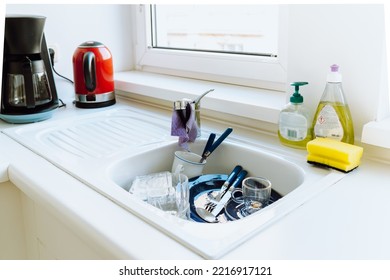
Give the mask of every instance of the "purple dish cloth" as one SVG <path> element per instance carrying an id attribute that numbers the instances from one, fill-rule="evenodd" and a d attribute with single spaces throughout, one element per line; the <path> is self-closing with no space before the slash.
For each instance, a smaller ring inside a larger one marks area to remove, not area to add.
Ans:
<path id="1" fill-rule="evenodd" d="M 197 126 L 195 119 L 195 113 L 190 104 L 188 104 L 187 107 L 188 109 L 189 107 L 190 115 L 185 125 L 183 123 L 179 115 L 179 111 L 175 110 L 173 110 L 172 116 L 171 131 L 171 135 L 174 136 L 179 136 L 179 140 L 178 144 L 185 150 L 189 150 L 189 148 L 188 143 L 193 142 L 194 142 L 197 136 L 198 127 Z"/>

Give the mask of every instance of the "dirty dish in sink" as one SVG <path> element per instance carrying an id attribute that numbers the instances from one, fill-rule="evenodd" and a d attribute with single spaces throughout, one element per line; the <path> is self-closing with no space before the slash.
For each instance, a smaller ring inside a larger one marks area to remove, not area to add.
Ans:
<path id="1" fill-rule="evenodd" d="M 261 209 L 267 204 L 269 199 L 270 199 L 272 188 L 271 189 L 272 183 L 268 179 L 261 177 L 247 177 L 242 183 L 242 188 L 233 190 L 231 198 L 235 201 L 239 203 L 244 203 L 246 208 L 241 209 L 241 213 L 244 217 L 252 214 Z M 240 193 L 242 194 L 238 197 L 234 194 Z"/>
<path id="2" fill-rule="evenodd" d="M 190 206 L 190 217 L 193 221 L 200 222 L 204 223 L 205 221 L 199 217 L 196 211 L 196 207 L 202 207 L 208 202 L 209 202 L 208 198 L 208 194 L 214 192 L 218 193 L 229 175 L 223 174 L 209 174 L 205 175 L 190 179 L 189 185 L 190 193 L 190 200 L 189 198 Z"/>
<path id="3" fill-rule="evenodd" d="M 224 209 L 224 213 L 227 219 L 231 221 L 237 220 L 246 217 L 242 215 L 243 208 L 244 209 L 245 208 L 244 203 L 238 203 L 232 199 L 225 205 Z M 272 189 L 270 198 L 265 206 L 265 207 L 275 202 L 281 198 L 283 197 L 279 193 Z"/>
<path id="4" fill-rule="evenodd" d="M 196 222 L 206 223 L 199 216 L 196 211 L 196 207 L 203 207 L 208 201 L 210 194 L 219 192 L 223 184 L 226 180 L 228 176 L 227 174 L 207 174 L 195 178 L 191 178 L 189 183 L 190 195 L 190 219 Z M 221 220 L 229 221 L 233 221 L 242 218 L 241 214 L 239 213 L 240 209 L 240 205 L 232 200 L 229 200 L 224 209 L 224 213 L 220 215 L 222 218 Z M 279 193 L 272 189 L 271 197 L 267 205 L 269 205 L 283 197 Z"/>

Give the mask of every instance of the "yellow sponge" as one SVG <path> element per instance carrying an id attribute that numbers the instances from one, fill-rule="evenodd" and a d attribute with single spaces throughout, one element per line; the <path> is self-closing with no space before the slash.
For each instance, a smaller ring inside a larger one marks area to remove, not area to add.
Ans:
<path id="1" fill-rule="evenodd" d="M 307 143 L 307 152 L 308 150 L 307 162 L 315 164 L 318 164 L 334 168 L 340 170 L 344 172 L 348 172 L 354 169 L 359 166 L 361 158 L 363 154 L 363 148 L 358 146 L 349 144 L 332 139 L 326 138 L 317 138 Z"/>

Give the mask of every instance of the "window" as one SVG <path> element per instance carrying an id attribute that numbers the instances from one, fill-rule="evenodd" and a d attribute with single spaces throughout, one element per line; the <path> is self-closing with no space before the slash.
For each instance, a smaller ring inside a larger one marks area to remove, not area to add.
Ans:
<path id="1" fill-rule="evenodd" d="M 215 52 L 236 54 L 270 56 L 277 56 L 278 12 L 278 7 L 274 5 L 260 6 L 240 5 L 242 6 L 230 5 L 219 6 L 211 5 L 207 6 L 201 5 L 180 5 L 173 8 L 169 5 L 151 5 L 151 10 L 152 30 L 151 28 L 152 44 L 152 48 L 159 48 Z"/>
<path id="2" fill-rule="evenodd" d="M 140 70 L 221 82 L 279 90 L 284 90 L 285 76 L 286 76 L 284 64 L 286 46 L 284 33 L 285 27 L 281 15 L 285 13 L 284 9 L 277 5 L 140 5 L 136 12 L 137 28 L 136 67 Z"/>

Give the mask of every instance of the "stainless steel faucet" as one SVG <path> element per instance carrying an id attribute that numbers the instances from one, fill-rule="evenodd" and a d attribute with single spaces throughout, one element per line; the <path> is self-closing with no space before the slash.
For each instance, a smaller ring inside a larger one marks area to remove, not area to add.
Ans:
<path id="1" fill-rule="evenodd" d="M 205 92 L 194 100 L 193 102 L 195 111 L 195 118 L 198 128 L 197 137 L 200 137 L 201 135 L 201 129 L 200 112 L 200 103 L 201 99 L 205 96 L 210 92 L 214 91 L 214 89 L 211 89 Z"/>
<path id="2" fill-rule="evenodd" d="M 202 98 L 210 92 L 214 91 L 214 89 L 210 89 L 202 94 L 194 100 L 186 99 L 186 98 L 174 102 L 174 110 L 178 111 L 180 118 L 184 125 L 185 126 L 189 116 L 187 116 L 187 114 L 186 109 L 188 104 L 190 104 L 195 112 L 195 120 L 198 128 L 197 133 L 197 137 L 201 137 L 201 130 L 200 109 L 200 102 Z"/>

